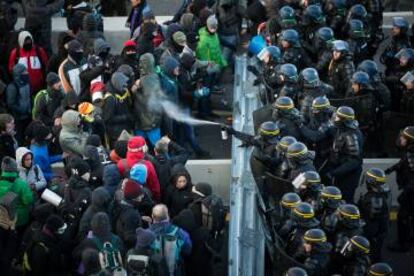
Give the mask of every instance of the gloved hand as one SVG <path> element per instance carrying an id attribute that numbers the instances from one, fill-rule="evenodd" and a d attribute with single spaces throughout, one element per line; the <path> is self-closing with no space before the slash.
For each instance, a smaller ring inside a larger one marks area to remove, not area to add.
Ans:
<path id="1" fill-rule="evenodd" d="M 332 181 L 333 183 L 333 179 L 334 177 L 330 171 L 326 173 L 325 172 L 325 177 L 327 178 L 329 182 L 332 182 L 327 184 L 328 185 L 333 185 Z"/>
<path id="2" fill-rule="evenodd" d="M 256 76 L 259 75 L 259 71 L 258 70 L 255 66 L 251 65 L 248 65 L 247 68 L 247 70 Z"/>
<path id="3" fill-rule="evenodd" d="M 388 175 L 392 173 L 393 171 L 394 170 L 390 167 L 391 168 L 388 168 L 384 171 L 386 175 Z"/>
<path id="4" fill-rule="evenodd" d="M 253 86 L 257 86 L 260 85 L 261 82 L 259 78 L 256 78 L 253 83 Z"/>
<path id="5" fill-rule="evenodd" d="M 234 127 L 233 129 L 231 126 L 225 124 L 221 124 L 221 128 L 226 130 L 228 134 L 232 135 L 233 134 L 235 133 Z"/>

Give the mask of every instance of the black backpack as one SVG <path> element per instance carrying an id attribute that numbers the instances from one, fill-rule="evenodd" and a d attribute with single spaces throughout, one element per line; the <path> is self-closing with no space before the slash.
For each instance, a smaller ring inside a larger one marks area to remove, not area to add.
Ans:
<path id="1" fill-rule="evenodd" d="M 226 213 L 226 209 L 224 206 L 222 198 L 220 196 L 212 194 L 202 200 L 201 209 L 202 207 L 202 222 L 203 226 L 207 228 L 210 232 L 213 238 L 217 238 L 225 226 Z"/>
<path id="2" fill-rule="evenodd" d="M 132 249 L 127 253 L 126 264 L 126 269 L 129 276 L 164 276 L 169 275 L 166 259 L 160 254 L 152 252 L 150 249 L 148 252 L 138 252 L 134 249 Z"/>

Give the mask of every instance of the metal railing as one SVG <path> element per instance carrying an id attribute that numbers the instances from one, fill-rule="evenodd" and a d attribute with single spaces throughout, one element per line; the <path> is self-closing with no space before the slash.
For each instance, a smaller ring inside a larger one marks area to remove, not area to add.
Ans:
<path id="1" fill-rule="evenodd" d="M 251 152 L 251 148 L 239 147 L 241 144 L 240 140 L 233 138 L 232 143 L 232 158 L 231 173 L 230 196 L 230 210 L 231 216 L 229 230 L 229 258 L 228 275 L 255 275 L 259 276 L 264 275 L 264 235 L 261 221 L 258 215 L 256 201 L 257 190 L 254 179 L 251 172 L 249 161 Z M 252 113 L 259 107 L 259 101 L 256 91 L 248 80 L 249 76 L 247 69 L 248 58 L 245 56 L 236 57 L 235 68 L 234 101 L 233 102 L 233 129 L 253 134 L 254 132 Z"/>

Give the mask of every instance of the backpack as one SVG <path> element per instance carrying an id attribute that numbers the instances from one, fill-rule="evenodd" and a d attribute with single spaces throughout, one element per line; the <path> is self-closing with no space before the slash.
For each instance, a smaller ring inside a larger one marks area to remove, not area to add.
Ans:
<path id="1" fill-rule="evenodd" d="M 201 206 L 202 210 L 202 223 L 211 233 L 213 238 L 217 238 L 217 237 L 224 228 L 225 227 L 226 209 L 223 203 L 222 198 L 213 194 L 201 200 L 202 202 Z"/>
<path id="2" fill-rule="evenodd" d="M 0 227 L 6 230 L 14 230 L 17 220 L 17 214 L 16 209 L 17 197 L 18 195 L 14 192 L 10 190 L 10 191 L 4 194 L 0 199 Z M 12 187 L 13 189 L 13 184 Z"/>
<path id="3" fill-rule="evenodd" d="M 96 245 L 99 252 L 99 257 L 101 268 L 107 270 L 114 272 L 114 271 L 118 271 L 122 270 L 122 259 L 121 254 L 118 247 L 115 244 L 115 240 L 116 236 L 114 235 L 113 234 L 110 243 L 109 241 L 103 242 L 98 238 L 96 236 L 92 237 L 92 240 L 95 244 Z"/>
<path id="4" fill-rule="evenodd" d="M 159 254 L 149 251 L 148 254 L 140 254 L 133 249 L 131 249 L 128 253 L 126 268 L 127 272 L 129 276 L 164 276 L 169 274 L 168 268 L 165 258 Z"/>
<path id="5" fill-rule="evenodd" d="M 40 91 L 35 95 L 33 103 L 32 116 L 33 120 L 36 120 L 36 116 L 39 111 L 39 105 L 42 99 L 44 98 L 47 104 L 49 101 L 50 100 L 49 95 L 46 89 Z"/>
<path id="6" fill-rule="evenodd" d="M 177 226 L 172 225 L 173 229 L 171 232 L 163 234 L 157 237 L 151 246 L 155 253 L 161 255 L 165 259 L 168 269 L 169 275 L 174 275 L 174 272 L 178 269 L 180 261 L 181 255 L 182 246 L 184 245 L 184 241 L 177 236 L 177 233 L 179 229 Z"/>
<path id="7" fill-rule="evenodd" d="M 49 252 L 49 248 L 42 242 L 31 242 L 23 254 L 23 270 L 27 272 L 33 271 L 30 264 L 29 257 L 31 253 L 32 248 L 36 245 L 38 245 L 43 248 L 46 252 L 47 253 Z"/>

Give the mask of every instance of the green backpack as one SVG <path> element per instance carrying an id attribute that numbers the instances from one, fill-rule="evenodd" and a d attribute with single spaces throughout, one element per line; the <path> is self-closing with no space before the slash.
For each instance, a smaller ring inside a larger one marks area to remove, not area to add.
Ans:
<path id="1" fill-rule="evenodd" d="M 34 120 L 38 119 L 36 118 L 39 114 L 39 106 L 42 99 L 45 98 L 47 104 L 49 101 L 49 95 L 46 89 L 43 90 L 39 91 L 34 98 L 32 113 L 32 119 Z"/>
<path id="2" fill-rule="evenodd" d="M 115 272 L 113 271 L 118 271 L 123 268 L 122 263 L 122 257 L 118 247 L 117 247 L 115 242 L 116 240 L 116 236 L 112 235 L 110 243 L 109 241 L 103 242 L 97 237 L 96 236 L 92 237 L 92 240 L 95 244 L 96 245 L 99 252 L 99 258 L 101 266 L 101 268 L 110 271 Z"/>

